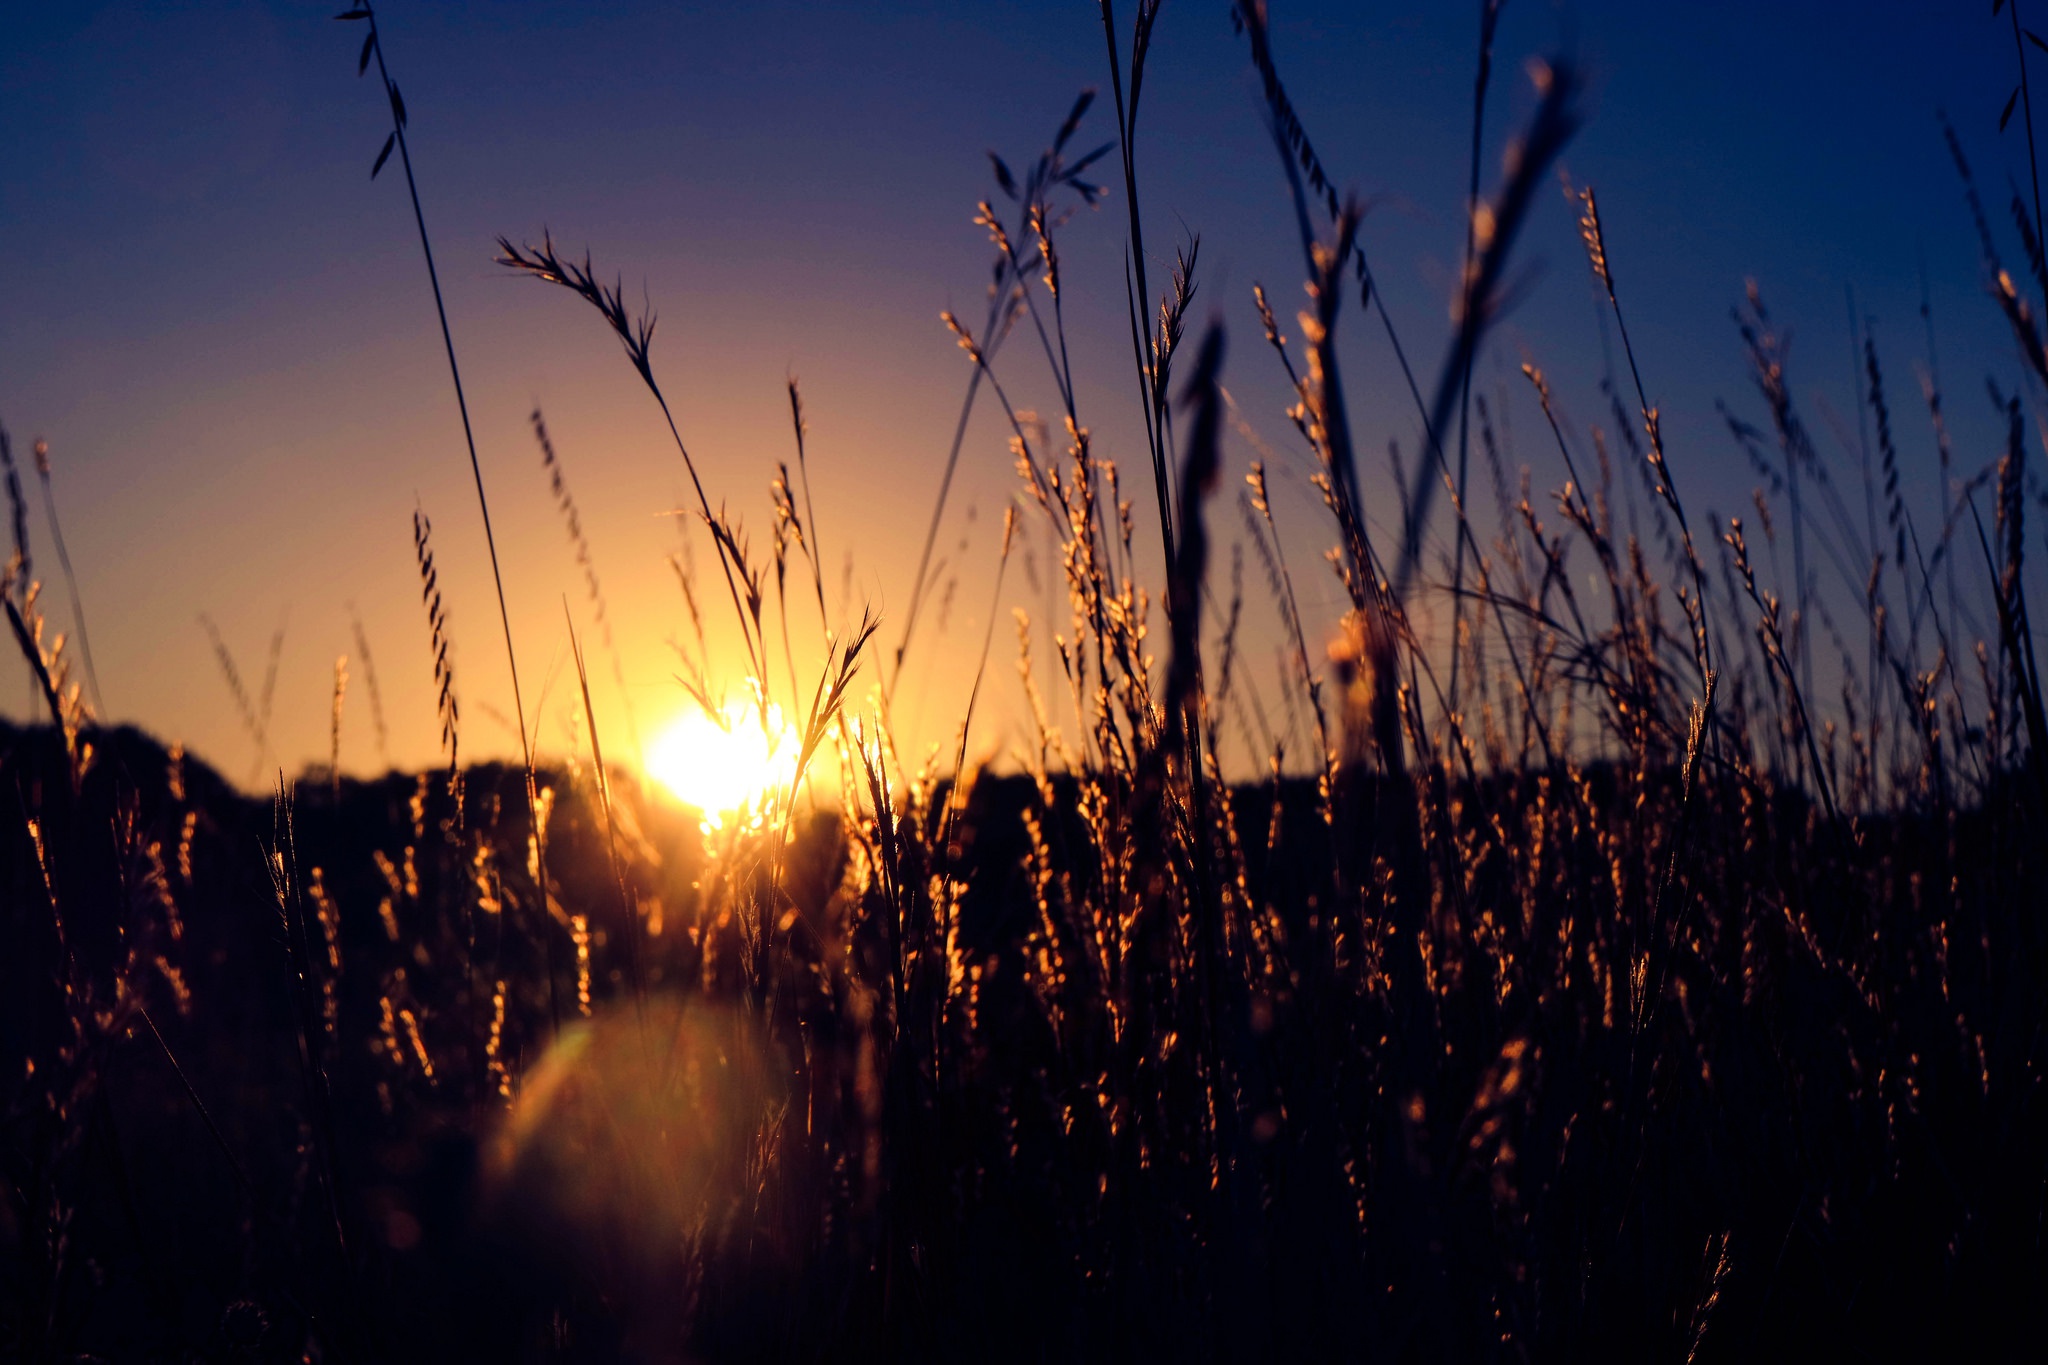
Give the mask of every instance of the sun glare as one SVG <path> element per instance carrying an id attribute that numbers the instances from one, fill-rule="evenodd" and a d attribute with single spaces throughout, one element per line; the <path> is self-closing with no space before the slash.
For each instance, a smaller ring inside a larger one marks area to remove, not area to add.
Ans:
<path id="1" fill-rule="evenodd" d="M 656 738 L 645 754 L 645 770 L 684 804 L 702 812 L 707 828 L 716 828 L 732 817 L 757 816 L 774 803 L 787 798 L 796 767 L 798 740 L 777 706 L 769 704 L 764 721 L 761 708 L 745 698 L 728 701 L 717 717 L 697 708 L 682 714 Z"/>

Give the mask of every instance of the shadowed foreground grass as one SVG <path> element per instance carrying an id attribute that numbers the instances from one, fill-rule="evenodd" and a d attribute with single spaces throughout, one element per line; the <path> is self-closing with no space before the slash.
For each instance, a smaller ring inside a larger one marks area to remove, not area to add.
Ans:
<path id="1" fill-rule="evenodd" d="M 130 732 L 111 734 L 75 801 L 50 733 L 6 735 L 8 786 L 41 793 L 40 852 L 19 824 L 0 847 L 12 953 L 0 969 L 16 1094 L 50 1098 L 9 1108 L 8 1331 L 131 1359 L 180 1341 L 219 1357 L 291 1358 L 306 1341 L 337 1357 L 724 1358 L 1162 1357 L 1193 1354 L 1686 1354 L 1699 1342 L 1881 1353 L 1992 1345 L 2040 1282 L 2044 1117 L 2024 1047 L 2040 1025 L 2039 858 L 2017 795 L 1966 811 L 1863 819 L 1839 846 L 1811 802 L 1708 781 L 1664 923 L 1646 924 L 1663 867 L 1633 851 L 1677 819 L 1677 776 L 1592 767 L 1452 789 L 1461 818 L 1408 853 L 1377 829 L 1417 834 L 1413 783 L 1340 780 L 1328 823 L 1312 783 L 1227 789 L 1234 862 L 1217 975 L 1194 991 L 1196 931 L 1168 894 L 1126 891 L 1121 926 L 1100 915 L 1106 873 L 1139 888 L 1175 874 L 1115 834 L 1105 860 L 1075 782 L 983 779 L 942 843 L 943 787 L 855 830 L 828 815 L 809 823 L 774 869 L 742 848 L 706 861 L 690 822 L 651 812 L 627 896 L 668 907 L 633 930 L 619 915 L 598 813 L 560 773 L 549 842 L 563 915 L 518 889 L 527 831 L 517 770 L 470 769 L 459 824 L 442 779 L 304 787 L 284 817 Z M 286 858 L 285 908 L 260 870 L 264 847 Z M 64 959 L 55 958 L 42 865 L 63 911 Z M 965 884 L 940 901 L 923 889 L 943 860 Z M 1469 869 L 1455 886 L 1429 870 L 1447 856 Z M 636 931 L 638 992 L 620 940 Z"/>

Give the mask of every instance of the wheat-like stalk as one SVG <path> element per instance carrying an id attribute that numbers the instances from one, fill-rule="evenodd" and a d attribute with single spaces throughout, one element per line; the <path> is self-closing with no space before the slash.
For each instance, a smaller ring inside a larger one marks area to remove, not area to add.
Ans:
<path id="1" fill-rule="evenodd" d="M 440 743 L 447 751 L 451 782 L 459 772 L 459 708 L 454 688 L 449 631 L 431 541 L 431 524 L 423 510 L 415 510 L 413 521 L 417 565 L 422 587 L 422 603 L 426 611 L 433 661 L 432 671 L 440 729 Z"/>

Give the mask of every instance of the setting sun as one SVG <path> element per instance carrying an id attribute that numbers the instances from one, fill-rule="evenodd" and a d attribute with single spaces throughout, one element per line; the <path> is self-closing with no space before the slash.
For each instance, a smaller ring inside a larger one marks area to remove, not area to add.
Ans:
<path id="1" fill-rule="evenodd" d="M 785 796 L 795 774 L 798 740 L 777 706 L 770 704 L 764 710 L 744 698 L 728 701 L 718 716 L 696 708 L 681 715 L 655 739 L 645 755 L 645 770 L 682 802 L 701 811 L 709 825 L 716 826 L 735 812 L 759 809 Z"/>

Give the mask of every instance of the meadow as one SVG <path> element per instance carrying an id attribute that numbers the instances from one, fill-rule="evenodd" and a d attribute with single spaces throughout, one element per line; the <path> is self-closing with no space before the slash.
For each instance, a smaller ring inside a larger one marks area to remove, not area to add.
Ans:
<path id="1" fill-rule="evenodd" d="M 43 453 L 0 439 L 13 531 L 0 596 L 44 715 L 0 731 L 0 1356 L 38 1360 L 1673 1359 L 2002 1357 L 2034 1333 L 2047 1276 L 2048 728 L 2028 606 L 2028 513 L 2047 515 L 2032 447 L 2048 374 L 2038 186 L 1995 225 L 1954 133 L 1957 213 L 1974 215 L 1989 292 L 2014 341 L 1999 448 L 1980 458 L 1953 443 L 1931 359 L 1917 387 L 1862 349 L 1860 465 L 1811 434 L 1778 320 L 1753 287 L 1739 310 L 1756 423 L 1728 419 L 1757 487 L 1741 518 L 1695 507 L 1628 335 L 1628 242 L 1608 239 L 1594 188 L 1564 189 L 1620 350 L 1594 424 L 1574 424 L 1532 363 L 1547 475 L 1508 466 L 1475 367 L 1514 296 L 1517 241 L 1533 214 L 1558 212 L 1560 157 L 1585 118 L 1586 77 L 1563 59 L 1531 64 L 1527 121 L 1491 187 L 1475 153 L 1458 299 L 1439 370 L 1410 370 L 1359 239 L 1362 210 L 1318 157 L 1251 0 L 1233 11 L 1299 223 L 1304 310 L 1236 297 L 1208 323 L 1199 242 L 1148 237 L 1137 132 L 1158 2 L 1100 6 L 1110 64 L 1028 163 L 993 158 L 976 222 L 991 251 L 985 312 L 955 317 L 966 401 L 1004 414 L 1017 489 L 988 545 L 1007 572 L 1027 535 L 1058 546 L 1059 614 L 962 641 L 935 628 L 933 547 L 961 446 L 932 474 L 936 506 L 913 593 L 896 613 L 830 622 L 831 532 L 860 509 L 812 505 L 798 384 L 763 532 L 706 485 L 669 402 L 653 320 L 591 256 L 507 235 L 497 267 L 558 293 L 565 326 L 602 323 L 676 450 L 703 563 L 678 558 L 679 676 L 706 722 L 650 776 L 589 703 L 615 653 L 568 627 L 585 728 L 573 762 L 540 759 L 503 615 L 523 762 L 471 760 L 429 515 L 414 520 L 422 634 L 433 642 L 432 704 L 447 762 L 423 773 L 343 774 L 344 709 L 385 705 L 363 653 L 335 667 L 334 758 L 254 798 L 183 749 L 98 718 L 82 635 L 45 618 L 59 579 L 79 614 Z M 1095 446 L 1069 358 L 1061 231 L 1095 205 L 1127 222 L 1131 374 L 1145 448 L 1113 459 Z M 1396 341 L 1415 429 L 1392 508 L 1370 509 L 1338 345 L 1368 327 Z M 1256 365 L 1283 372 L 1326 522 L 1306 544 L 1273 516 L 1267 459 L 1245 460 L 1227 374 Z M 898 749 L 890 709 L 907 660 L 937 647 L 978 651 L 978 670 L 935 757 Z M 368 4 L 339 16 L 392 121 L 375 173 L 413 181 L 407 113 Z M 969 721 L 998 687 L 1025 698 L 1029 738 L 997 764 L 970 762 Z M 538 410 L 539 466 L 600 610 L 586 527 Z M 1317 620 L 1297 587 L 1334 574 L 1347 609 Z M 1282 650 L 1284 691 L 1253 680 L 1257 632 Z M 1941 504 L 1916 505 L 1906 465 L 1937 459 Z M 256 701 L 223 646 L 224 692 L 254 721 Z M 469 429 L 456 334 L 441 314 L 452 392 Z M 485 468 L 466 450 L 487 530 Z"/>

